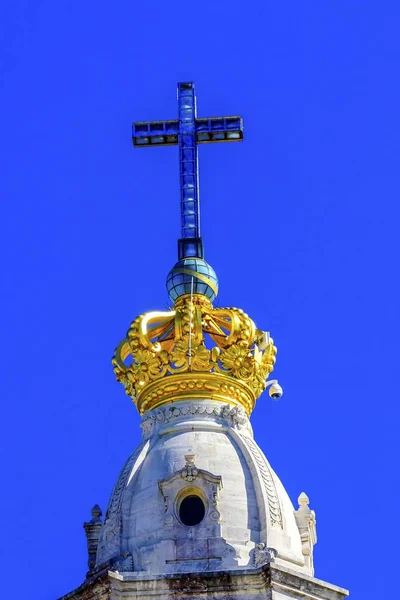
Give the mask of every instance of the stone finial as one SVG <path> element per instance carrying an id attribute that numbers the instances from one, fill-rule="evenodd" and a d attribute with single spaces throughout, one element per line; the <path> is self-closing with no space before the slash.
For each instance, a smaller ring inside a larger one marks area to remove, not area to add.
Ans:
<path id="1" fill-rule="evenodd" d="M 312 575 L 314 574 L 313 559 L 313 547 L 317 541 L 315 512 L 309 508 L 309 498 L 303 491 L 298 498 L 299 508 L 294 512 L 302 543 L 302 552 L 305 558 L 306 564 Z"/>
<path id="2" fill-rule="evenodd" d="M 308 506 L 309 504 L 309 499 L 307 495 L 303 492 L 299 495 L 298 499 L 299 507 Z"/>
<path id="3" fill-rule="evenodd" d="M 91 511 L 91 513 L 92 517 L 91 522 L 97 522 L 99 521 L 102 515 L 102 511 L 99 505 L 97 504 L 95 505 L 94 505 Z"/>
<path id="4" fill-rule="evenodd" d="M 187 454 L 183 456 L 185 457 L 186 464 L 194 464 L 195 460 L 195 454 Z"/>
<path id="5" fill-rule="evenodd" d="M 83 524 L 85 531 L 87 539 L 88 553 L 88 565 L 90 570 L 94 568 L 96 564 L 96 560 L 97 550 L 102 522 L 101 518 L 102 514 L 101 508 L 97 504 L 92 507 L 91 514 L 92 517 L 90 521 Z"/>
<path id="6" fill-rule="evenodd" d="M 195 465 L 195 454 L 188 454 L 184 456 L 186 463 L 184 467 L 181 471 L 182 478 L 189 482 L 194 481 L 198 474 L 198 470 Z"/>

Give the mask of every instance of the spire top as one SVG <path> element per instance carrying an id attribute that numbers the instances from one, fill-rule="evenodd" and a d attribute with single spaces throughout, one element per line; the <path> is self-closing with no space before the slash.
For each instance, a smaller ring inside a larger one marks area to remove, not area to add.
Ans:
<path id="1" fill-rule="evenodd" d="M 212 267 L 204 260 L 200 226 L 197 145 L 201 143 L 239 141 L 243 139 L 242 119 L 238 117 L 197 118 L 194 83 L 179 83 L 178 88 L 178 120 L 133 123 L 133 146 L 179 145 L 181 212 L 181 237 L 178 244 L 178 261 L 167 276 L 167 289 L 175 308 L 166 312 L 152 312 L 141 315 L 132 322 L 126 336 L 117 347 L 112 361 L 117 379 L 124 385 L 127 394 L 132 397 L 141 414 L 166 404 L 184 400 L 199 400 L 211 398 L 243 408 L 250 415 L 256 400 L 268 385 L 266 380 L 274 368 L 276 349 L 269 334 L 258 329 L 252 319 L 241 310 L 234 308 L 214 308 L 212 303 L 218 292 L 218 279 Z M 271 397 L 281 397 L 282 391 L 276 381 L 270 381 Z"/>

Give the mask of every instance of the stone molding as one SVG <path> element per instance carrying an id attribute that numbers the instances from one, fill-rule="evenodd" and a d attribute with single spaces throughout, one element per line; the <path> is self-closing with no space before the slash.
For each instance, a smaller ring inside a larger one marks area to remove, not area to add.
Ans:
<path id="1" fill-rule="evenodd" d="M 169 423 L 187 418 L 196 417 L 196 419 L 212 420 L 222 422 L 227 426 L 239 431 L 245 432 L 247 437 L 253 437 L 251 425 L 243 406 L 234 406 L 216 401 L 199 400 L 198 402 L 194 401 L 176 403 L 146 412 L 143 415 L 141 424 L 143 439 L 147 439 L 157 433 L 160 427 Z"/>
<path id="2" fill-rule="evenodd" d="M 202 522 L 198 527 L 202 529 L 209 523 L 215 524 L 219 523 L 220 517 L 220 513 L 218 509 L 218 501 L 219 491 L 222 487 L 222 478 L 202 469 L 197 468 L 194 461 L 195 459 L 194 455 L 185 455 L 186 462 L 185 466 L 166 479 L 159 481 L 159 488 L 164 500 L 165 512 L 165 527 L 175 527 L 179 531 L 182 527 L 176 515 L 176 504 L 179 497 L 186 489 L 193 493 L 197 490 L 206 501 L 205 512 L 205 516 Z M 183 537 L 187 538 L 187 531 L 184 526 Z M 214 535 L 218 535 L 219 531 L 214 531 Z"/>
<path id="3" fill-rule="evenodd" d="M 149 448 L 149 441 L 143 441 L 131 455 L 126 462 L 118 477 L 110 498 L 100 536 L 98 545 L 96 565 L 99 566 L 111 558 L 120 555 L 121 547 L 121 522 L 122 514 L 121 507 L 123 491 L 126 487 L 131 473 L 137 462 L 142 455 L 142 462 Z"/>
<path id="4" fill-rule="evenodd" d="M 143 600 L 153 600 L 158 597 L 167 600 L 194 600 L 227 600 L 285 600 L 345 600 L 348 595 L 347 590 L 270 562 L 256 568 L 233 571 L 227 571 L 148 576 L 149 574 L 108 572 L 107 576 L 84 584 L 58 600 L 132 600 L 139 597 Z"/>
<path id="5" fill-rule="evenodd" d="M 242 439 L 256 463 L 261 475 L 267 497 L 269 512 L 270 524 L 273 526 L 277 526 L 283 529 L 283 518 L 279 498 L 269 463 L 252 437 L 246 436 L 242 433 L 241 436 Z"/>

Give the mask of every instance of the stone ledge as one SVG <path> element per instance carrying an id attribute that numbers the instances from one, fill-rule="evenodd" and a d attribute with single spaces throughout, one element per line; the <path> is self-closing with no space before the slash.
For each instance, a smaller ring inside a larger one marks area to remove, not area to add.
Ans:
<path id="1" fill-rule="evenodd" d="M 107 571 L 100 574 L 95 578 L 88 579 L 77 588 L 74 590 L 59 598 L 58 600 L 111 600 L 110 591 L 112 582 L 109 576 L 110 572 Z"/>
<path id="2" fill-rule="evenodd" d="M 96 579 L 88 580 L 74 591 L 64 596 L 58 600 L 131 600 L 135 599 L 150 600 L 161 597 L 165 600 L 211 600 L 283 600 L 287 599 L 310 600 L 344 600 L 348 594 L 347 590 L 312 577 L 272 563 L 256 568 L 231 571 L 218 571 L 198 573 L 170 574 L 156 574 L 150 577 L 148 573 L 130 572 L 121 573 L 112 571 L 99 574 Z"/>
<path id="3" fill-rule="evenodd" d="M 271 567 L 271 583 L 272 589 L 277 591 L 281 594 L 296 598 L 306 598 L 322 600 L 339 600 L 348 596 L 349 592 L 345 589 L 303 573 L 298 572 L 288 568 L 273 564 Z"/>

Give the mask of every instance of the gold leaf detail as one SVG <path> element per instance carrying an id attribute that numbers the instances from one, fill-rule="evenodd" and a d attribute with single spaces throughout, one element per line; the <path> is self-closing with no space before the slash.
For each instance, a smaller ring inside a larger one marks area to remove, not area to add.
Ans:
<path id="1" fill-rule="evenodd" d="M 254 358 L 246 345 L 240 343 L 236 345 L 233 345 L 224 352 L 221 356 L 221 362 L 224 369 L 229 371 L 236 377 L 240 379 L 247 380 L 254 375 L 256 364 Z"/>
<path id="2" fill-rule="evenodd" d="M 207 371 L 210 366 L 210 353 L 204 345 L 205 344 L 195 345 L 191 345 L 189 348 L 189 335 L 187 338 L 177 343 L 171 354 L 171 360 L 180 371 L 187 370 L 189 367 L 189 362 L 192 370 L 201 371 Z M 190 355 L 190 361 L 188 360 Z"/>
<path id="3" fill-rule="evenodd" d="M 117 380 L 123 384 L 126 392 L 136 403 L 140 411 L 159 405 L 169 398 L 179 399 L 187 397 L 211 396 L 227 398 L 234 403 L 241 403 L 249 413 L 257 397 L 264 391 L 269 374 L 273 371 L 277 351 L 272 339 L 265 350 L 259 350 L 258 343 L 262 333 L 242 310 L 235 308 L 213 308 L 209 300 L 200 295 L 180 297 L 175 305 L 175 310 L 167 312 L 152 312 L 141 315 L 133 321 L 125 339 L 118 346 L 112 362 Z M 215 345 L 210 352 L 205 344 L 210 337 Z"/>

